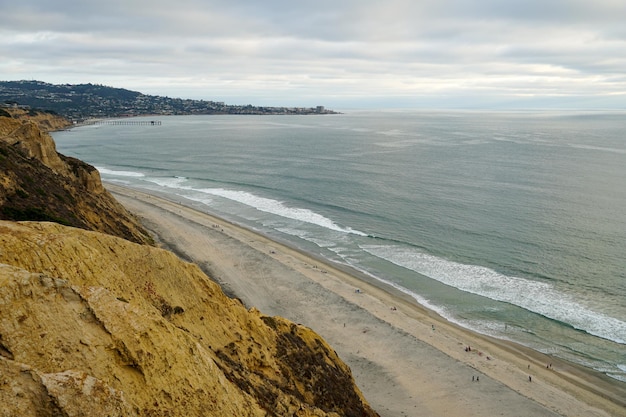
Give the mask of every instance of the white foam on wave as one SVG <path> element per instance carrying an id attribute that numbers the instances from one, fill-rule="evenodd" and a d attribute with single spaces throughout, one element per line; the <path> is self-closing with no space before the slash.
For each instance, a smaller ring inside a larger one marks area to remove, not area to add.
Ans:
<path id="1" fill-rule="evenodd" d="M 261 211 L 294 220 L 316 225 L 322 227 L 339 232 L 367 236 L 365 233 L 349 228 L 340 226 L 322 215 L 307 209 L 295 207 L 290 207 L 279 201 L 263 197 L 258 196 L 248 192 L 242 191 L 229 190 L 221 188 L 211 188 L 207 189 L 201 189 L 195 190 L 200 192 L 225 198 L 254 208 Z"/>
<path id="2" fill-rule="evenodd" d="M 324 249 L 330 249 L 336 247 L 336 243 L 334 240 L 317 237 L 310 233 L 305 230 L 296 228 L 284 227 L 275 227 L 271 226 L 276 230 L 286 234 L 298 237 L 302 239 L 313 243 L 317 246 Z"/>
<path id="3" fill-rule="evenodd" d="M 97 170 L 102 174 L 117 176 L 128 177 L 142 177 L 146 176 L 143 173 L 131 171 L 123 171 L 113 170 L 101 167 L 96 167 Z"/>
<path id="4" fill-rule="evenodd" d="M 173 177 L 146 178 L 147 181 L 151 182 L 163 187 L 195 192 L 211 196 L 216 196 L 240 203 L 258 210 L 264 212 L 290 219 L 320 226 L 334 231 L 362 236 L 367 236 L 367 234 L 348 227 L 342 227 L 322 215 L 307 209 L 287 206 L 283 203 L 279 201 L 259 196 L 245 191 L 229 190 L 221 188 L 206 188 L 200 189 L 186 185 L 188 178 L 180 176 Z M 188 193 L 185 193 L 186 198 L 200 202 L 212 202 L 204 197 L 199 196 Z M 299 235 L 296 233 L 288 233 L 290 234 Z"/>
<path id="5" fill-rule="evenodd" d="M 624 382 L 626 382 L 626 376 L 624 375 L 615 374 L 611 373 L 607 373 L 607 377 L 608 376 L 614 379 Z"/>
<path id="6" fill-rule="evenodd" d="M 626 149 L 613 148 L 596 146 L 580 144 L 569 144 L 570 147 L 581 149 L 594 150 L 613 153 L 622 154 L 626 154 Z"/>
<path id="7" fill-rule="evenodd" d="M 486 267 L 457 263 L 420 252 L 416 249 L 392 245 L 362 245 L 362 249 L 373 255 L 461 290 L 518 306 L 549 318 L 563 322 L 594 335 L 626 345 L 626 322 L 588 308 L 566 293 L 560 292 L 550 284 L 517 277 L 504 275 Z"/>
<path id="8" fill-rule="evenodd" d="M 174 176 L 176 177 L 169 177 L 149 178 L 145 179 L 148 181 L 163 187 L 178 189 L 183 190 L 192 190 L 192 187 L 183 185 L 183 183 L 187 181 L 187 177 Z"/>
<path id="9" fill-rule="evenodd" d="M 193 193 L 194 188 L 185 184 L 188 180 L 188 178 L 183 176 L 176 176 L 172 177 L 146 178 L 146 180 L 162 187 L 169 188 L 187 192 L 175 193 L 191 201 L 195 201 L 208 206 L 214 201 L 210 197 L 203 193 L 199 195 Z"/>
<path id="10" fill-rule="evenodd" d="M 413 298 L 421 305 L 435 312 L 441 316 L 456 324 L 463 325 L 460 321 L 456 320 L 454 316 L 443 306 L 433 303 L 428 299 L 392 281 L 385 279 L 373 274 L 368 271 L 353 264 L 349 263 L 348 265 L 373 278 Z"/>
<path id="11" fill-rule="evenodd" d="M 615 379 L 619 380 L 623 382 L 626 382 L 626 364 L 617 364 L 617 368 L 623 373 L 607 372 L 607 375 Z"/>

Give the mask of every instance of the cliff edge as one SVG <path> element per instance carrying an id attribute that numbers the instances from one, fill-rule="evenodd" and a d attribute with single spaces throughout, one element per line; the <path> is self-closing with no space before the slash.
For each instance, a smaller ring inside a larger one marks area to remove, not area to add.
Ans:
<path id="1" fill-rule="evenodd" d="M 98 172 L 94 167 L 79 160 L 58 154 L 53 139 L 41 128 L 60 128 L 70 123 L 60 117 L 43 113 L 32 117 L 27 112 L 18 110 L 4 110 L 0 115 L 0 219 L 20 221 L 26 220 L 51 221 L 88 230 L 95 230 L 121 237 L 140 243 L 149 243 L 152 239 L 137 220 L 121 206 L 103 186 Z"/>

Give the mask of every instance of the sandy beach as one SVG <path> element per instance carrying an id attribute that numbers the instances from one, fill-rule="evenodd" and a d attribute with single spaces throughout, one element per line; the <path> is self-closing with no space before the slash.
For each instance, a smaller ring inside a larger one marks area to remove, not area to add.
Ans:
<path id="1" fill-rule="evenodd" d="M 374 409 L 383 417 L 416 416 L 626 416 L 626 385 L 603 375 L 540 353 L 516 344 L 477 334 L 453 324 L 419 305 L 411 298 L 354 270 L 328 263 L 231 223 L 158 196 L 107 183 L 106 188 L 153 233 L 161 245 L 177 253 L 181 258 L 196 263 L 230 295 L 268 315 L 278 315 L 310 327 L 323 336 L 351 368 L 357 384 Z"/>

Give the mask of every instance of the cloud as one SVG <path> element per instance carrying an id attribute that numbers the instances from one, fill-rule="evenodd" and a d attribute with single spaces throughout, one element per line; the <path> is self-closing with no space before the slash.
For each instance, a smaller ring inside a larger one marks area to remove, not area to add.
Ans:
<path id="1" fill-rule="evenodd" d="M 261 1 L 172 0 L 112 0 L 105 2 L 25 0 L 10 3 L 0 0 L 3 12 L 0 16 L 0 55 L 9 58 L 0 63 L 0 72 L 4 79 L 33 79 L 65 83 L 94 82 L 129 88 L 153 94 L 266 104 L 387 105 L 443 105 L 469 101 L 490 103 L 511 102 L 520 97 L 545 97 L 551 104 L 557 96 L 560 103 L 579 102 L 583 96 L 615 106 L 626 93 L 624 76 L 626 41 L 626 3 L 620 0 L 528 0 L 524 2 L 504 2 L 497 0 L 389 0 L 385 1 L 363 0 L 300 2 L 276 0 Z"/>

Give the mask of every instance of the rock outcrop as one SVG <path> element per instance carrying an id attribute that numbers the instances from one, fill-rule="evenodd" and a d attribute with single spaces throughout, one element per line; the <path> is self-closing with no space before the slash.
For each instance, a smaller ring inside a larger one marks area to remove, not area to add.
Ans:
<path id="1" fill-rule="evenodd" d="M 229 298 L 196 265 L 184 262 L 170 252 L 103 234 L 46 222 L 18 222 L 0 221 L 0 415 L 5 416 L 229 416 L 375 416 L 354 384 L 350 371 L 323 339 L 311 330 L 278 317 L 268 317 L 255 310 L 247 310 L 239 301 Z"/>
<path id="2" fill-rule="evenodd" d="M 38 113 L 32 116 L 23 111 L 13 110 L 11 114 L 4 109 L 0 116 L 0 219 L 21 221 L 25 220 L 50 221 L 90 230 L 95 230 L 143 243 L 150 242 L 151 238 L 135 218 L 108 193 L 102 185 L 98 171 L 93 167 L 79 160 L 58 154 L 53 139 L 39 127 L 63 127 L 63 120 L 57 116 Z"/>
<path id="3" fill-rule="evenodd" d="M 17 107 L 0 107 L 0 116 L 8 117 L 21 120 L 27 120 L 37 125 L 41 131 L 47 132 L 65 129 L 73 125 L 73 123 L 65 117 L 61 116 L 54 112 L 40 110 L 24 109 Z"/>

